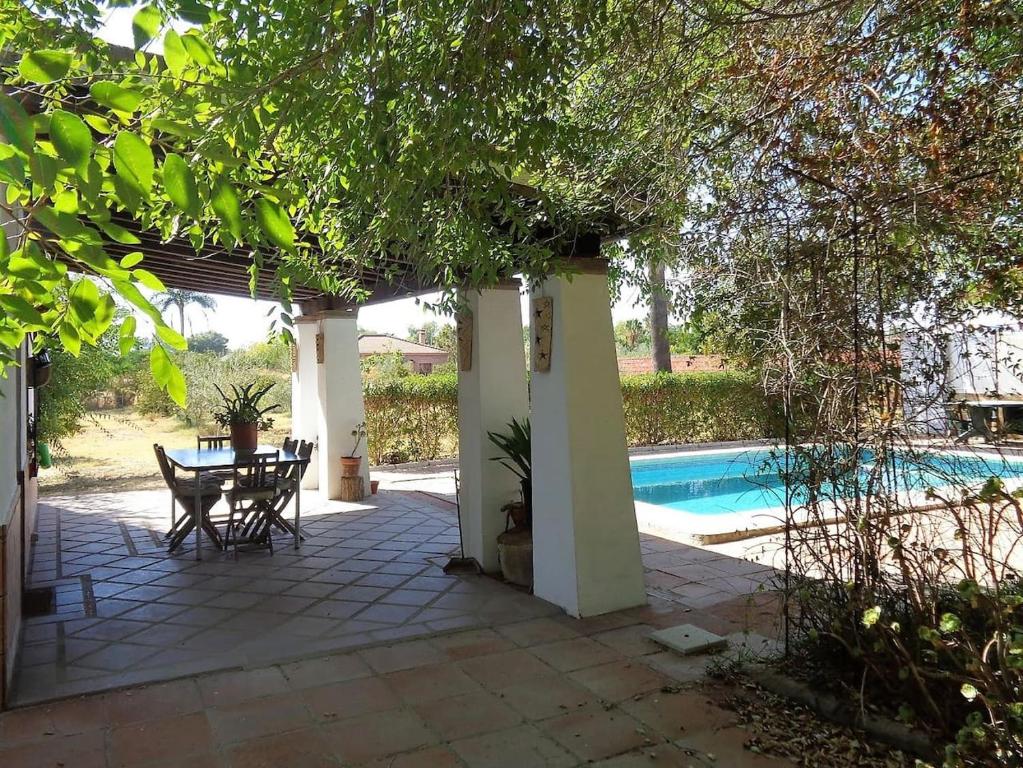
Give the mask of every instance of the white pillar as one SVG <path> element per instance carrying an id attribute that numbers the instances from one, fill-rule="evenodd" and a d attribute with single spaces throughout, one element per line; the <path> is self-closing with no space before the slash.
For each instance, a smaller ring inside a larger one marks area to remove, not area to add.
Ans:
<path id="1" fill-rule="evenodd" d="M 320 332 L 323 336 L 323 360 L 318 366 L 319 418 L 318 424 L 319 456 L 319 485 L 321 494 L 330 499 L 340 498 L 340 458 L 351 453 L 355 440 L 351 433 L 365 418 L 358 346 L 357 309 L 324 311 L 321 315 Z M 370 491 L 366 442 L 363 438 L 357 453 L 362 456 L 361 470 L 366 494 Z"/>
<path id="2" fill-rule="evenodd" d="M 463 540 L 467 557 L 475 557 L 487 572 L 499 570 L 496 538 L 504 529 L 505 518 L 501 506 L 522 497 L 518 477 L 504 466 L 490 459 L 500 453 L 487 437 L 488 432 L 507 432 L 512 417 L 521 421 L 528 417 L 529 409 L 518 281 L 494 289 L 467 292 L 464 297 L 472 314 L 472 362 L 470 371 L 458 371 L 458 401 L 460 492 L 459 498 Z"/>
<path id="3" fill-rule="evenodd" d="M 533 297 L 547 296 L 554 300 L 550 371 L 532 373 L 532 433 L 534 594 L 560 606 L 573 616 L 590 616 L 644 604 L 646 597 L 625 434 L 623 409 L 613 336 L 607 276 L 604 271 L 591 271 L 568 279 L 550 278 L 533 290 Z"/>
<path id="4" fill-rule="evenodd" d="M 316 338 L 320 322 L 318 315 L 302 316 L 296 318 L 296 364 L 292 373 L 292 432 L 294 437 L 309 442 L 317 443 L 320 407 L 318 374 L 316 358 Z M 316 488 L 318 484 L 318 450 L 314 448 L 310 462 L 302 481 L 302 488 Z"/>

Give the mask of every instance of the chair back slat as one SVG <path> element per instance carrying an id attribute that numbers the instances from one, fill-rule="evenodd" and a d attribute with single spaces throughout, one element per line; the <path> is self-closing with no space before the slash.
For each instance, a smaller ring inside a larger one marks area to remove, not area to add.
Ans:
<path id="1" fill-rule="evenodd" d="M 222 449 L 228 446 L 231 437 L 227 435 L 199 435 L 197 438 L 197 450 L 210 449 Z"/>
<path id="2" fill-rule="evenodd" d="M 279 462 L 279 450 L 271 453 L 254 454 L 247 456 L 239 456 L 234 468 L 234 484 L 236 488 L 242 488 L 246 490 L 276 490 L 279 476 L 276 470 Z"/>
<path id="3" fill-rule="evenodd" d="M 298 439 L 288 437 L 284 439 L 283 444 L 283 451 L 286 453 L 296 453 L 299 443 Z"/>
<path id="4" fill-rule="evenodd" d="M 165 450 L 160 444 L 154 444 L 153 446 L 159 468 L 163 478 L 168 487 L 173 489 L 172 487 L 175 481 L 174 472 L 166 456 Z"/>

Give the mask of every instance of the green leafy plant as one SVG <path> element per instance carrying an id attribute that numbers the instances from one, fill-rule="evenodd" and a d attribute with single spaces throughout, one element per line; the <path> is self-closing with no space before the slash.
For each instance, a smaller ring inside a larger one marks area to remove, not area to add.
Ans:
<path id="1" fill-rule="evenodd" d="M 271 428 L 273 424 L 272 418 L 266 417 L 267 413 L 279 409 L 280 405 L 275 403 L 265 407 L 260 408 L 260 402 L 274 385 L 272 383 L 255 390 L 256 384 L 252 383 L 240 387 L 236 385 L 231 385 L 232 396 L 226 395 L 219 386 L 215 385 L 223 400 L 223 406 L 214 412 L 213 418 L 216 423 L 223 428 L 228 428 L 232 425 L 255 423 L 260 430 L 266 430 Z"/>
<path id="2" fill-rule="evenodd" d="M 531 483 L 531 428 L 528 418 L 521 421 L 513 418 L 508 424 L 509 434 L 505 434 L 494 432 L 488 432 L 488 439 L 503 452 L 504 456 L 493 457 L 491 461 L 497 461 L 514 473 L 525 483 Z"/>
<path id="3" fill-rule="evenodd" d="M 356 439 L 351 451 L 348 455 L 349 458 L 355 458 L 360 445 L 367 435 L 367 429 L 366 422 L 360 422 L 351 432 L 351 436 Z"/>

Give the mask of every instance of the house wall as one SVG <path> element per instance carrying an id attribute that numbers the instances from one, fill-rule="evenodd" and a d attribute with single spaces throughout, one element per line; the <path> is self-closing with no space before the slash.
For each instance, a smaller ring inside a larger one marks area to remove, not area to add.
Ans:
<path id="1" fill-rule="evenodd" d="M 29 477 L 27 414 L 31 404 L 24 369 L 28 353 L 26 344 L 20 352 L 20 366 L 8 370 L 6 379 L 0 379 L 0 672 L 0 709 L 8 702 L 20 638 L 22 594 L 24 586 L 30 540 L 35 524 L 36 480 Z"/>

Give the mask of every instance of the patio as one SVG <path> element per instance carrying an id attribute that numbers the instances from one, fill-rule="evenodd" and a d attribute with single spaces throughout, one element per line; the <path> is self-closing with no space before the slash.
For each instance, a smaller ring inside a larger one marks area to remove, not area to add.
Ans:
<path id="1" fill-rule="evenodd" d="M 14 695 L 16 705 L 226 669 L 252 669 L 332 653 L 473 628 L 498 629 L 521 622 L 546 618 L 568 628 L 654 619 L 662 626 L 692 621 L 716 632 L 735 632 L 752 620 L 764 631 L 777 619 L 772 601 L 747 597 L 771 581 L 772 570 L 756 563 L 650 536 L 641 537 L 650 605 L 586 621 L 569 619 L 556 606 L 488 577 L 447 576 L 441 568 L 458 543 L 457 523 L 450 495 L 450 473 L 385 474 L 381 493 L 360 504 L 326 501 L 310 492 L 303 504 L 305 542 L 296 552 L 289 536 L 278 535 L 275 553 L 224 553 L 210 547 L 198 563 L 188 546 L 168 556 L 162 537 L 168 522 L 168 493 L 157 491 L 51 498 L 40 505 L 39 537 L 33 548 L 30 587 L 53 586 L 56 592 L 55 612 L 26 619 Z"/>

